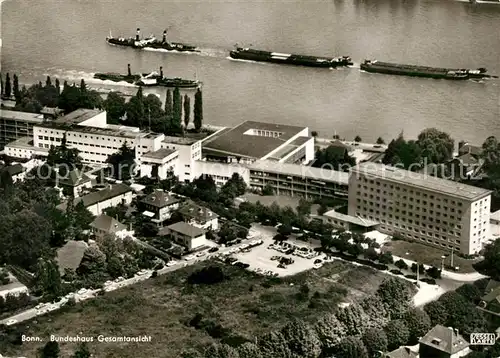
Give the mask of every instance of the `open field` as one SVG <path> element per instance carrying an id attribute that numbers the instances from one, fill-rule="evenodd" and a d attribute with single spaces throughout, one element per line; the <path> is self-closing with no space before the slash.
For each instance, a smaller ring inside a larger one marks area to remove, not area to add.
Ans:
<path id="1" fill-rule="evenodd" d="M 95 356 L 128 358 L 149 357 L 178 358 L 183 347 L 201 348 L 215 340 L 203 330 L 190 327 L 186 324 L 198 313 L 202 313 L 204 319 L 220 324 L 229 331 L 231 336 L 238 336 L 250 339 L 265 332 L 281 327 L 292 317 L 314 322 L 324 313 L 334 310 L 340 302 L 348 302 L 372 293 L 387 276 L 374 270 L 335 260 L 318 269 L 283 278 L 267 278 L 236 267 L 213 262 L 209 264 L 220 266 L 228 279 L 213 285 L 190 285 L 185 282 L 190 273 L 210 263 L 197 264 L 124 289 L 108 293 L 104 296 L 38 318 L 23 325 L 26 335 L 45 338 L 49 335 L 96 337 L 101 334 L 108 336 L 128 336 L 151 335 L 151 343 L 91 343 L 90 347 Z M 21 346 L 13 346 L 0 341 L 0 352 L 31 357 L 36 356 L 36 351 L 43 343 L 26 342 Z M 68 357 L 75 347 L 75 343 L 60 343 L 62 357 Z M 307 296 L 299 295 L 300 287 L 306 283 L 310 290 Z"/>
<path id="2" fill-rule="evenodd" d="M 391 251 L 393 255 L 418 262 L 427 265 L 432 265 L 441 269 L 442 260 L 441 256 L 445 255 L 449 256 L 445 260 L 445 265 L 450 265 L 450 251 L 441 250 L 437 248 L 427 246 L 420 243 L 414 243 L 401 240 L 387 242 L 383 249 Z M 467 273 L 476 272 L 472 265 L 481 259 L 467 260 L 460 257 L 454 253 L 453 266 L 457 266 L 460 268 L 458 272 L 463 273 Z"/>

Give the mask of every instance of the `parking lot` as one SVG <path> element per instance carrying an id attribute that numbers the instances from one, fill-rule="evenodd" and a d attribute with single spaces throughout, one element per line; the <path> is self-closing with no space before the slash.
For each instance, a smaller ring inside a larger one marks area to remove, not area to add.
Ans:
<path id="1" fill-rule="evenodd" d="M 275 242 L 269 237 L 260 237 L 264 242 L 263 244 L 253 248 L 248 252 L 239 252 L 232 255 L 239 261 L 250 265 L 249 269 L 260 273 L 264 273 L 270 271 L 277 274 L 279 276 L 285 276 L 294 275 L 300 272 L 311 269 L 315 267 L 314 261 L 323 257 L 319 256 L 309 259 L 292 254 L 286 254 L 268 247 Z M 293 263 L 282 268 L 278 268 L 279 260 L 272 260 L 273 255 L 293 259 Z M 309 246 L 308 244 L 301 242 L 295 242 L 289 239 L 288 243 L 302 247 Z"/>

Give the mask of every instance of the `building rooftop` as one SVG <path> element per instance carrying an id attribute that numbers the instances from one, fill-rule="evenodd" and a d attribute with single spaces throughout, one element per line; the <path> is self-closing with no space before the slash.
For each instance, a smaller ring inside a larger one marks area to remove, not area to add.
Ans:
<path id="1" fill-rule="evenodd" d="M 70 269 L 75 270 L 77 269 L 83 257 L 85 251 L 88 245 L 83 241 L 78 241 L 70 240 L 62 247 L 57 250 L 57 260 L 59 268 L 61 275 L 63 275 L 66 268 Z"/>
<path id="2" fill-rule="evenodd" d="M 58 118 L 53 122 L 57 123 L 74 124 L 79 124 L 98 115 L 104 111 L 96 109 L 85 109 L 81 108 L 83 109 L 78 109 L 65 115 Z"/>
<path id="3" fill-rule="evenodd" d="M 202 229 L 194 226 L 185 222 L 181 221 L 168 226 L 169 230 L 174 231 L 186 236 L 193 238 L 203 235 L 206 231 Z"/>
<path id="4" fill-rule="evenodd" d="M 105 128 L 85 126 L 81 126 L 74 123 L 70 123 L 54 121 L 47 121 L 39 125 L 40 127 L 57 129 L 76 132 L 92 134 L 100 135 L 117 136 L 119 137 L 135 139 L 141 133 L 131 131 L 126 128 L 117 129 L 112 127 L 105 127 Z"/>
<path id="5" fill-rule="evenodd" d="M 423 344 L 446 353 L 449 354 L 454 354 L 459 352 L 463 350 L 469 346 L 469 344 L 457 331 L 450 327 L 445 327 L 441 325 L 437 325 L 429 331 L 424 337 L 420 339 L 419 343 Z"/>
<path id="6" fill-rule="evenodd" d="M 125 184 L 116 184 L 109 187 L 96 192 L 91 193 L 76 199 L 74 203 L 75 205 L 81 201 L 83 201 L 85 207 L 88 207 L 100 202 L 102 202 L 131 191 L 133 190 Z M 58 206 L 59 209 L 65 211 L 67 206 L 66 202 L 59 205 Z"/>
<path id="7" fill-rule="evenodd" d="M 418 353 L 417 353 L 413 351 L 409 348 L 403 346 L 391 352 L 387 353 L 384 357 L 385 358 L 418 358 Z"/>
<path id="8" fill-rule="evenodd" d="M 483 150 L 481 146 L 478 146 L 472 145 L 468 143 L 463 143 L 465 144 L 460 147 L 459 148 L 459 152 L 460 154 L 469 153 L 475 156 L 479 156 L 481 155 Z"/>
<path id="9" fill-rule="evenodd" d="M 343 185 L 348 185 L 349 173 L 337 171 L 295 164 L 282 163 L 278 163 L 271 161 L 258 161 L 248 166 L 250 170 L 257 171 L 262 171 L 284 175 L 298 176 L 302 178 L 308 178 L 318 180 L 322 180 L 330 182 L 334 182 Z"/>
<path id="10" fill-rule="evenodd" d="M 218 215 L 207 208 L 198 205 L 193 203 L 189 203 L 179 209 L 179 211 L 183 217 L 187 218 L 192 219 L 199 223 L 205 223 L 218 217 Z"/>
<path id="11" fill-rule="evenodd" d="M 0 109 L 0 118 L 4 119 L 17 120 L 30 123 L 42 123 L 44 120 L 42 115 L 35 113 L 23 112 Z"/>
<path id="12" fill-rule="evenodd" d="M 313 137 L 298 137 L 290 143 L 273 153 L 268 159 L 272 159 L 279 160 L 285 157 L 293 151 L 301 146 L 312 138 Z"/>
<path id="13" fill-rule="evenodd" d="M 12 177 L 19 174 L 23 173 L 25 170 L 25 168 L 20 164 L 15 164 L 13 165 L 0 167 L 0 171 L 5 171 L 9 173 Z"/>
<path id="14" fill-rule="evenodd" d="M 259 159 L 265 156 L 308 127 L 301 127 L 288 125 L 264 123 L 252 121 L 247 121 L 235 127 L 227 129 L 222 131 L 217 135 L 209 139 L 205 142 L 204 147 L 212 151 L 216 151 L 222 154 L 240 156 Z M 257 131 L 264 131 L 271 136 L 262 135 Z"/>
<path id="15" fill-rule="evenodd" d="M 439 178 L 421 173 L 409 171 L 393 167 L 386 166 L 382 164 L 368 162 L 362 163 L 355 167 L 351 168 L 351 175 L 361 174 L 368 177 L 379 178 L 392 182 L 404 184 L 422 189 L 426 191 L 432 191 L 458 198 L 474 201 L 490 194 L 492 191 L 472 186 L 463 184 L 453 181 Z"/>
<path id="16" fill-rule="evenodd" d="M 91 179 L 85 174 L 81 171 L 77 169 L 76 169 L 67 173 L 64 177 L 58 178 L 58 183 L 62 185 L 73 186 L 73 187 L 91 181 Z"/>
<path id="17" fill-rule="evenodd" d="M 148 152 L 144 154 L 143 154 L 141 158 L 144 159 L 150 158 L 151 159 L 162 159 L 169 156 L 174 153 L 176 152 L 176 150 L 163 148 L 153 152 Z"/>
<path id="18" fill-rule="evenodd" d="M 50 150 L 46 148 L 35 147 L 33 144 L 33 138 L 31 137 L 21 137 L 16 140 L 8 143 L 5 147 L 16 148 L 33 150 L 42 151 L 48 152 Z"/>
<path id="19" fill-rule="evenodd" d="M 180 202 L 180 200 L 162 191 L 157 190 L 143 198 L 141 201 L 141 203 L 159 208 L 161 208 L 169 206 Z"/>
<path id="20" fill-rule="evenodd" d="M 198 138 L 186 137 L 166 136 L 165 135 L 165 140 L 164 138 L 163 143 L 170 144 L 189 145 L 191 145 L 197 142 L 203 138 L 196 139 Z"/>
<path id="21" fill-rule="evenodd" d="M 121 223 L 117 220 L 109 216 L 103 214 L 98 216 L 97 216 L 95 220 L 90 224 L 90 226 L 97 230 L 104 231 L 110 234 L 113 234 L 119 231 L 125 230 L 127 229 L 126 225 L 125 225 Z"/>
<path id="22" fill-rule="evenodd" d="M 323 214 L 323 216 L 330 218 L 339 220 L 343 222 L 347 222 L 350 223 L 367 228 L 375 226 L 379 224 L 378 222 L 353 216 L 347 215 L 337 212 L 335 210 L 331 210 Z"/>

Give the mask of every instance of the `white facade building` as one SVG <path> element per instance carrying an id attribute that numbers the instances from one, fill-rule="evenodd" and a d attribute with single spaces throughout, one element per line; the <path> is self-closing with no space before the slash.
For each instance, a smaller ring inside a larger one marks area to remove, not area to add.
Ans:
<path id="1" fill-rule="evenodd" d="M 464 254 L 477 254 L 482 248 L 482 242 L 489 238 L 489 223 L 491 191 L 435 177 L 373 163 L 363 163 L 352 169 L 349 177 L 348 208 L 348 215 L 380 222 L 379 230 L 389 234 L 398 234 L 407 239 L 448 250 L 453 249 Z"/>

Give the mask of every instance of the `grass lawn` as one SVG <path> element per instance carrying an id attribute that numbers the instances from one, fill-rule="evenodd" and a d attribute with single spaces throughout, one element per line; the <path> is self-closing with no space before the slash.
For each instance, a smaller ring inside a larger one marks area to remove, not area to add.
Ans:
<path id="1" fill-rule="evenodd" d="M 281 279 L 264 277 L 242 269 L 213 262 L 212 265 L 220 265 L 229 279 L 214 285 L 191 286 L 184 283 L 190 273 L 209 263 L 201 263 L 116 291 L 108 293 L 104 296 L 40 317 L 35 321 L 25 323 L 26 335 L 46 338 L 50 334 L 64 336 L 127 336 L 150 335 L 152 339 L 151 343 L 91 343 L 90 348 L 94 356 L 124 358 L 151 357 L 178 358 L 182 349 L 188 347 L 201 348 L 215 340 L 204 331 L 189 327 L 185 323 L 193 318 L 196 313 L 201 313 L 205 319 L 210 319 L 230 330 L 232 334 L 251 339 L 255 336 L 280 327 L 292 317 L 315 322 L 321 314 L 331 311 L 341 302 L 349 302 L 373 293 L 387 276 L 370 268 L 355 266 L 349 263 L 337 261 L 319 268 Z M 20 346 L 8 346 L 0 341 L 0 351 L 4 353 L 34 357 L 37 349 L 44 344 L 27 342 Z M 62 357 L 71 356 L 75 343 L 60 343 Z M 302 284 L 307 284 L 310 290 L 308 297 L 300 297 L 298 293 Z M 315 292 L 320 292 L 319 298 L 311 298 Z"/>
<path id="2" fill-rule="evenodd" d="M 388 242 L 383 249 L 391 251 L 393 255 L 422 263 L 428 265 L 433 265 L 436 267 L 441 268 L 443 254 L 448 256 L 445 260 L 445 265 L 450 265 L 451 258 L 450 257 L 451 251 L 448 251 L 424 245 L 420 243 L 414 243 L 401 240 Z M 472 266 L 472 265 L 481 259 L 467 260 L 458 256 L 455 251 L 453 262 L 453 266 L 457 266 L 460 268 L 458 272 L 463 273 L 469 273 L 476 272 Z"/>

